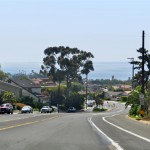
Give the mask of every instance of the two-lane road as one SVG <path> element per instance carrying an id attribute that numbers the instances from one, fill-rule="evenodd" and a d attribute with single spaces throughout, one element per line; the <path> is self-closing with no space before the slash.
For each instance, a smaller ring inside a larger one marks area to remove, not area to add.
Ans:
<path id="1" fill-rule="evenodd" d="M 126 130 L 132 130 L 132 132 L 145 138 L 150 140 L 149 133 L 150 126 L 138 123 L 127 118 L 125 115 L 127 112 L 122 104 L 116 104 L 117 108 L 110 111 L 97 114 L 93 113 L 77 113 L 43 114 L 34 114 L 33 116 L 27 117 L 30 115 L 22 115 L 18 114 L 14 116 L 14 119 L 7 121 L 2 121 L 8 118 L 13 118 L 13 114 L 11 117 L 7 115 L 3 116 L 0 116 L 0 118 L 3 117 L 3 120 L 0 120 L 0 149 L 5 150 L 67 150 L 106 150 L 113 149 L 111 150 L 120 149 L 134 150 L 132 149 L 141 150 L 148 150 L 150 146 L 149 142 L 144 140 L 118 128 L 119 127 Z M 116 114 L 120 115 L 112 116 Z M 25 118 L 18 119 L 22 117 Z M 112 124 L 117 125 L 113 126 Z"/>
<path id="2" fill-rule="evenodd" d="M 24 119 L 0 123 L 4 125 L 0 129 L 0 147 L 4 150 L 45 150 L 49 149 L 56 150 L 88 150 L 94 149 L 92 150 L 103 149 L 109 149 L 110 143 L 104 138 L 99 138 L 97 132 L 93 130 L 91 126 L 88 122 L 87 117 L 90 113 L 77 113 L 71 114 L 45 114 L 40 116 L 32 117 L 25 119 Z M 4 127 L 5 124 L 6 127 Z"/>
<path id="3" fill-rule="evenodd" d="M 150 148 L 150 125 L 147 125 L 131 119 L 127 116 L 127 110 L 125 110 L 124 105 L 119 103 L 115 105 L 117 106 L 117 108 L 109 113 L 109 112 L 106 113 L 102 115 L 94 115 L 92 118 L 93 123 L 97 126 L 96 127 L 105 133 L 105 135 L 111 139 L 113 143 L 114 143 L 120 146 L 119 147 L 118 149 L 133 150 L 133 149 L 138 150 L 149 150 Z"/>

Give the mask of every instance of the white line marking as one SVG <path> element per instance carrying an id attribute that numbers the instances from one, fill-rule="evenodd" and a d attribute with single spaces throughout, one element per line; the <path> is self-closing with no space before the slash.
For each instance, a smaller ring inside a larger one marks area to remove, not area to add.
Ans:
<path id="1" fill-rule="evenodd" d="M 124 110 L 120 110 L 115 112 L 110 112 L 106 113 L 108 112 L 104 113 L 94 113 L 91 115 L 95 116 L 102 115 L 107 115 L 119 113 L 123 111 Z"/>
<path id="2" fill-rule="evenodd" d="M 116 147 L 117 150 L 123 150 L 123 149 L 119 144 L 114 141 L 109 137 L 101 130 L 93 123 L 91 118 L 92 117 L 88 118 L 89 123 L 94 127 L 98 130 L 97 131 L 104 135 L 111 143 L 114 147 Z"/>
<path id="3" fill-rule="evenodd" d="M 122 128 L 106 120 L 106 118 L 111 117 L 118 115 L 120 114 L 115 114 L 115 115 L 104 117 L 102 117 L 103 120 L 109 124 L 119 129 L 132 135 L 139 138 L 144 140 L 148 142 L 150 142 L 150 139 L 146 138 L 132 132 Z"/>

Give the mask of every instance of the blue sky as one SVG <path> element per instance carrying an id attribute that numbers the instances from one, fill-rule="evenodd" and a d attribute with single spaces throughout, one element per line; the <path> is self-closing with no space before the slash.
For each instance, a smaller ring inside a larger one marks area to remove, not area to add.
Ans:
<path id="1" fill-rule="evenodd" d="M 53 46 L 63 46 L 76 47 L 83 50 L 92 52 L 95 57 L 93 61 L 120 61 L 122 62 L 127 61 L 128 56 L 137 58 L 138 54 L 135 50 L 141 47 L 141 40 L 142 30 L 145 30 L 145 42 L 146 49 L 150 50 L 150 21 L 149 17 L 150 11 L 149 7 L 150 5 L 150 0 L 0 0 L 0 62 L 41 62 L 44 56 L 44 49 Z"/>

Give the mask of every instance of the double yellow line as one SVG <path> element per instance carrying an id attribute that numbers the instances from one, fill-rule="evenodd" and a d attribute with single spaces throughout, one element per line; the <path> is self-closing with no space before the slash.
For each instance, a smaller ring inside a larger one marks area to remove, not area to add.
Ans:
<path id="1" fill-rule="evenodd" d="M 30 122 L 22 123 L 24 124 L 19 124 L 15 125 L 2 128 L 0 128 L 0 131 L 4 131 L 5 130 L 14 128 L 28 125 L 33 124 L 44 121 L 49 120 L 51 120 L 59 117 L 60 116 L 55 116 L 53 117 L 44 119 Z"/>

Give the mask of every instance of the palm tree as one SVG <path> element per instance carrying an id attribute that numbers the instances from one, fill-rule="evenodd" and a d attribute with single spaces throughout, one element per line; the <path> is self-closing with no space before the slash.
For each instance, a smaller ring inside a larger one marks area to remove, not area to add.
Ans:
<path id="1" fill-rule="evenodd" d="M 86 109 L 87 107 L 87 87 L 88 77 L 88 73 L 89 75 L 90 71 L 94 71 L 94 69 L 92 61 L 89 60 L 87 61 L 86 62 L 83 66 L 83 70 L 81 71 L 83 75 L 84 73 L 86 76 Z"/>

